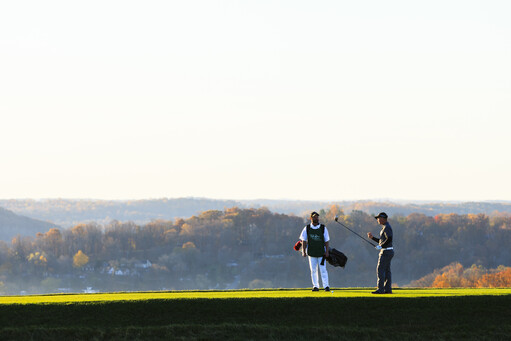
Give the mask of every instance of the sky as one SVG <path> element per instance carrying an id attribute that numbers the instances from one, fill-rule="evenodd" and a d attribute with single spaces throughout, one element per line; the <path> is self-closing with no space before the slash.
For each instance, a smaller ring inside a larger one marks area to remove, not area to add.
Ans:
<path id="1" fill-rule="evenodd" d="M 468 201 L 511 200 L 511 61 L 511 1 L 481 1 L 350 1 L 256 0 L 234 1 L 206 0 L 168 1 L 0 1 L 0 158 L 0 198 L 60 198 L 135 199 L 193 197 L 228 199 L 368 200 L 378 199 Z"/>

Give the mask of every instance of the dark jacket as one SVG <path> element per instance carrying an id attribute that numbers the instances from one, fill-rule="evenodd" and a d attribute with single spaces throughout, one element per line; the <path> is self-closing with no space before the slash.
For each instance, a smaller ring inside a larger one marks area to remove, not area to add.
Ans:
<path id="1" fill-rule="evenodd" d="M 391 227 L 389 223 L 387 222 L 382 226 L 382 230 L 380 232 L 380 238 L 373 237 L 372 239 L 377 242 L 379 243 L 379 244 L 382 248 L 386 248 L 393 247 L 392 241 L 393 239 L 393 232 Z"/>

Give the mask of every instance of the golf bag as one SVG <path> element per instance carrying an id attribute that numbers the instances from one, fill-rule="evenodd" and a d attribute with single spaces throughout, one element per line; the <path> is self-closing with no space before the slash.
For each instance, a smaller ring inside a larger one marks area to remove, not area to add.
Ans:
<path id="1" fill-rule="evenodd" d="M 335 267 L 339 267 L 339 266 L 344 268 L 346 264 L 348 259 L 345 254 L 339 251 L 334 248 L 329 248 L 329 257 L 327 257 L 323 256 L 321 263 L 321 265 L 324 265 L 325 258 L 329 264 Z"/>

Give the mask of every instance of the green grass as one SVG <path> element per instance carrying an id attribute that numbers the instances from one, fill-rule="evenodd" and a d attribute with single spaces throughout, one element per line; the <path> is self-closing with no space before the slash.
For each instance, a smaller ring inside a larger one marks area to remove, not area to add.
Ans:
<path id="1" fill-rule="evenodd" d="M 0 340 L 227 340 L 388 340 L 509 340 L 511 335 L 511 289 L 396 289 L 393 295 L 371 295 L 368 288 L 334 289 L 334 293 L 295 289 L 281 290 L 192 291 L 61 295 L 21 296 L 0 297 Z"/>
<path id="2" fill-rule="evenodd" d="M 211 290 L 183 291 L 141 292 L 130 292 L 87 294 L 60 294 L 17 296 L 0 296 L 0 304 L 35 304 L 64 303 L 69 304 L 74 303 L 101 302 L 151 300 L 196 299 L 200 298 L 205 299 L 277 298 L 332 297 L 348 297 L 352 298 L 363 297 L 375 297 L 370 293 L 375 289 L 361 288 L 332 288 L 332 292 L 313 292 L 309 289 L 283 289 L 235 290 L 215 291 Z M 453 289 L 395 289 L 393 295 L 384 295 L 378 297 L 387 299 L 409 297 L 407 298 L 428 297 L 467 296 L 511 295 L 511 288 L 457 288 Z"/>

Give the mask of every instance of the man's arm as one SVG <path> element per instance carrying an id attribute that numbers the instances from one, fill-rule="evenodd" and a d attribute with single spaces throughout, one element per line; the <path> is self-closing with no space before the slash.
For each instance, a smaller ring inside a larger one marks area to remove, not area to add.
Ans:
<path id="1" fill-rule="evenodd" d="M 330 239 L 328 230 L 325 226 L 324 231 L 325 249 L 325 257 L 329 258 L 329 241 Z"/>
<path id="2" fill-rule="evenodd" d="M 370 232 L 367 233 L 368 238 L 373 240 L 378 243 L 379 243 L 379 241 L 380 239 L 373 236 L 374 235 Z"/>
<path id="3" fill-rule="evenodd" d="M 301 242 L 302 240 L 302 256 L 305 257 L 307 256 L 307 251 L 306 253 L 307 247 L 307 242 L 308 238 L 307 231 L 307 227 L 308 226 L 304 227 L 302 231 L 300 237 Z"/>

